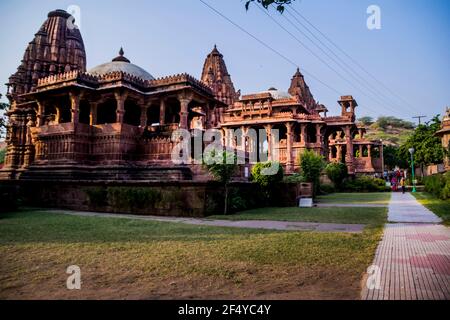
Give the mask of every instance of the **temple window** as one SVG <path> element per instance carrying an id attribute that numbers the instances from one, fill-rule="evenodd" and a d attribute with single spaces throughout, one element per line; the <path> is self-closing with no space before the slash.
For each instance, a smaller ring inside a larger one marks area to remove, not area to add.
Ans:
<path id="1" fill-rule="evenodd" d="M 314 125 L 308 125 L 307 128 L 307 142 L 311 143 L 315 143 L 317 142 L 316 135 L 316 129 Z"/>
<path id="2" fill-rule="evenodd" d="M 135 126 L 139 126 L 140 124 L 141 109 L 134 101 L 128 100 L 125 103 L 124 123 L 127 124 Z"/>
<path id="3" fill-rule="evenodd" d="M 301 142 L 301 125 L 299 123 L 295 123 L 293 128 L 294 136 L 294 143 L 298 143 Z"/>
<path id="4" fill-rule="evenodd" d="M 90 105 L 88 101 L 84 100 L 83 99 L 80 103 L 79 123 L 88 124 L 90 123 Z"/>
<path id="5" fill-rule="evenodd" d="M 368 157 L 368 148 L 365 144 L 365 146 L 363 146 L 363 152 L 362 156 L 364 157 Z"/>
<path id="6" fill-rule="evenodd" d="M 116 113 L 117 103 L 115 99 L 111 99 L 103 103 L 99 104 L 97 114 L 97 124 L 106 124 L 115 123 L 116 121 Z"/>
<path id="7" fill-rule="evenodd" d="M 165 122 L 166 124 L 170 124 L 179 123 L 180 121 L 180 115 L 179 117 L 180 109 L 180 102 L 176 99 L 168 99 L 166 102 L 166 109 Z"/>
<path id="8" fill-rule="evenodd" d="M 158 124 L 160 121 L 160 106 L 158 105 L 152 104 L 147 110 L 147 125 L 150 126 L 154 124 Z"/>

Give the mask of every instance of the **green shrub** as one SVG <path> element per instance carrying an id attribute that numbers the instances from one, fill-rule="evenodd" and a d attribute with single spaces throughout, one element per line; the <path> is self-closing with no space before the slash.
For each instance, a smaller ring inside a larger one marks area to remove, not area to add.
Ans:
<path id="1" fill-rule="evenodd" d="M 381 192 L 390 191 L 390 187 L 386 187 L 386 183 L 383 179 L 375 178 L 368 176 L 361 176 L 354 179 L 350 179 L 345 181 L 342 185 L 341 190 L 348 192 Z"/>
<path id="2" fill-rule="evenodd" d="M 426 177 L 425 176 L 423 180 L 425 187 L 425 191 L 426 191 L 441 199 L 445 200 L 446 199 L 450 199 L 450 172 L 443 174 L 438 174 Z"/>
<path id="3" fill-rule="evenodd" d="M 322 156 L 311 150 L 306 150 L 302 155 L 301 153 L 300 162 L 301 172 L 307 183 L 308 182 L 312 182 L 314 185 L 314 191 L 315 195 L 319 190 L 320 186 L 320 176 L 325 166 L 325 162 Z"/>
<path id="4" fill-rule="evenodd" d="M 251 180 L 257 183 L 261 188 L 265 189 L 269 189 L 278 183 L 282 181 L 284 176 L 283 167 L 279 163 L 275 162 L 266 162 L 264 163 L 258 163 L 252 168 L 251 175 Z M 278 171 L 274 174 L 263 174 L 264 172 L 263 170 L 271 167 L 272 166 L 278 166 Z"/>
<path id="5" fill-rule="evenodd" d="M 300 174 L 298 173 L 294 173 L 294 174 L 287 176 L 284 177 L 283 182 L 288 183 L 301 183 L 306 182 L 305 178 Z"/>
<path id="6" fill-rule="evenodd" d="M 324 184 L 320 186 L 320 190 L 321 194 L 328 194 L 336 192 L 336 190 L 334 186 L 330 184 Z"/>
<path id="7" fill-rule="evenodd" d="M 333 182 L 335 187 L 339 189 L 347 175 L 348 175 L 348 171 L 347 166 L 343 163 L 338 162 L 340 163 L 329 163 L 325 168 L 326 173 L 329 179 Z"/>

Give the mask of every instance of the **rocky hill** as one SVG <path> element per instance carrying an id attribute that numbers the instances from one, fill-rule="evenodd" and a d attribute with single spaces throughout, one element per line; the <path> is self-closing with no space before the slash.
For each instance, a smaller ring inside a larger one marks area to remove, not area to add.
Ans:
<path id="1" fill-rule="evenodd" d="M 400 119 L 393 117 L 379 117 L 376 121 L 369 117 L 364 117 L 358 120 L 360 125 L 363 125 L 367 129 L 366 138 L 369 139 L 382 139 L 385 145 L 399 146 L 405 142 L 408 138 L 410 134 L 414 131 L 415 125 L 411 122 Z"/>

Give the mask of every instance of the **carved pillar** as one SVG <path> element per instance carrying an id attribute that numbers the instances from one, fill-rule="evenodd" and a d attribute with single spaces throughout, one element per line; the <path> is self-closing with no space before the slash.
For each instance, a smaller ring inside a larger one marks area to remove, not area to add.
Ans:
<path id="1" fill-rule="evenodd" d="M 363 152 L 363 145 L 359 145 L 359 158 L 363 158 L 364 157 Z"/>
<path id="2" fill-rule="evenodd" d="M 338 161 L 338 162 L 342 162 L 342 146 L 340 145 L 336 145 L 337 154 L 336 157 Z"/>
<path id="3" fill-rule="evenodd" d="M 159 122 L 160 126 L 166 125 L 165 124 L 165 120 L 166 106 L 165 99 L 161 99 L 160 102 L 160 107 Z"/>
<path id="4" fill-rule="evenodd" d="M 57 106 L 59 107 L 55 107 L 56 110 L 55 123 L 60 124 L 61 122 L 61 107 Z M 73 118 L 73 115 L 72 116 Z"/>
<path id="5" fill-rule="evenodd" d="M 301 134 L 300 132 L 301 138 L 301 144 L 302 146 L 306 146 L 307 135 L 306 132 L 307 126 L 306 128 L 307 124 L 305 123 L 303 123 L 300 125 L 301 129 Z"/>
<path id="6" fill-rule="evenodd" d="M 179 125 L 180 129 L 184 129 L 188 130 L 189 129 L 188 124 L 188 117 L 189 113 L 188 106 L 191 101 L 190 99 L 184 98 L 179 98 L 180 106 L 180 123 Z"/>
<path id="7" fill-rule="evenodd" d="M 291 173 L 293 171 L 294 163 L 292 155 L 293 137 L 293 123 L 288 122 L 288 123 L 285 124 L 287 129 L 287 162 L 286 167 L 287 173 Z"/>
<path id="8" fill-rule="evenodd" d="M 37 101 L 38 106 L 37 115 L 37 127 L 44 125 L 45 113 L 45 103 L 42 101 Z"/>
<path id="9" fill-rule="evenodd" d="M 349 174 L 354 174 L 354 166 L 353 147 L 353 140 L 351 134 L 351 129 L 349 125 L 344 128 L 346 140 L 346 149 L 347 149 L 345 162 L 348 168 Z"/>
<path id="10" fill-rule="evenodd" d="M 35 123 L 33 117 L 34 116 L 28 115 L 27 119 L 28 121 L 26 125 L 27 129 L 26 134 L 26 141 L 24 157 L 24 161 L 23 166 L 26 167 L 30 166 L 30 165 L 34 160 L 35 150 L 32 139 L 31 127 L 35 127 Z"/>
<path id="11" fill-rule="evenodd" d="M 322 136 L 321 134 L 322 124 L 316 124 L 316 143 L 320 145 L 321 147 L 322 143 Z"/>
<path id="12" fill-rule="evenodd" d="M 79 122 L 79 114 L 80 98 L 80 94 L 70 93 L 71 108 L 72 119 L 72 123 L 74 123 L 75 127 Z"/>
<path id="13" fill-rule="evenodd" d="M 247 151 L 246 145 L 246 141 L 248 128 L 247 128 L 243 126 L 241 128 L 241 150 L 245 152 Z"/>
<path id="14" fill-rule="evenodd" d="M 144 105 L 142 106 L 141 107 L 140 125 L 143 128 L 147 127 L 147 112 L 150 105 Z"/>
<path id="15" fill-rule="evenodd" d="M 368 159 L 369 157 L 371 161 L 372 159 L 372 145 L 369 145 L 367 146 L 368 150 Z"/>
<path id="16" fill-rule="evenodd" d="M 94 102 L 93 101 L 90 105 L 90 113 L 89 117 L 90 125 L 96 125 L 97 123 L 97 117 L 98 107 L 98 103 Z"/>
<path id="17" fill-rule="evenodd" d="M 272 161 L 272 146 L 273 148 L 272 141 L 272 125 L 270 124 L 268 124 L 264 126 L 264 127 L 266 131 L 268 146 L 268 161 Z"/>
<path id="18" fill-rule="evenodd" d="M 125 102 L 127 97 L 127 93 L 123 93 L 121 94 L 118 92 L 115 93 L 115 98 L 117 103 L 116 114 L 116 122 L 122 124 L 124 119 L 125 109 Z"/>

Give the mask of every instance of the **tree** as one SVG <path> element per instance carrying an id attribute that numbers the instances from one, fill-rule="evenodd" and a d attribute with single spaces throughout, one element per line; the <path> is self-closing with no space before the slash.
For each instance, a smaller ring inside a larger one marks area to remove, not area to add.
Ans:
<path id="1" fill-rule="evenodd" d="M 313 151 L 307 150 L 300 156 L 300 165 L 302 174 L 306 181 L 314 184 L 314 193 L 316 194 L 319 189 L 320 183 L 320 176 L 325 166 L 325 162 L 322 156 L 317 154 Z"/>
<path id="2" fill-rule="evenodd" d="M 405 169 L 409 167 L 408 163 L 408 159 L 404 158 L 400 154 L 400 148 L 395 146 L 390 146 L 388 145 L 383 148 L 384 163 L 387 168 L 392 170 L 393 169 L 398 166 L 400 168 Z"/>
<path id="3" fill-rule="evenodd" d="M 373 124 L 374 123 L 374 119 L 373 118 L 369 116 L 364 116 L 366 117 L 360 117 L 362 118 L 358 119 L 359 122 L 366 126 L 369 126 Z"/>
<path id="4" fill-rule="evenodd" d="M 270 200 L 274 186 L 282 181 L 284 177 L 283 167 L 277 162 L 267 162 L 263 163 L 258 163 L 253 166 L 251 174 L 251 180 L 259 185 L 266 196 L 266 198 Z M 263 170 L 276 166 L 279 168 L 275 174 L 264 174 Z"/>
<path id="5" fill-rule="evenodd" d="M 224 151 L 221 156 L 217 157 L 215 151 L 213 151 L 206 157 L 204 165 L 210 174 L 218 181 L 224 184 L 225 190 L 225 196 L 224 215 L 228 214 L 228 198 L 229 190 L 228 185 L 237 169 L 237 159 L 235 154 Z M 219 161 L 216 159 L 219 158 Z"/>
<path id="6" fill-rule="evenodd" d="M 256 2 L 259 4 L 260 4 L 266 9 L 268 9 L 272 4 L 276 5 L 276 9 L 281 13 L 283 13 L 285 9 L 285 5 L 291 4 L 291 3 L 296 0 L 247 0 L 245 6 L 246 10 L 249 10 L 249 7 L 251 3 Z"/>
<path id="7" fill-rule="evenodd" d="M 414 162 L 422 167 L 432 164 L 437 164 L 442 163 L 445 152 L 440 138 L 434 134 L 441 128 L 441 122 L 438 114 L 430 121 L 420 125 L 415 129 L 413 133 L 403 145 L 399 148 L 399 156 L 403 159 L 407 159 L 410 168 L 411 164 L 411 159 L 409 151 L 410 147 L 415 149 L 414 158 Z"/>
<path id="8" fill-rule="evenodd" d="M 338 190 L 341 186 L 344 180 L 347 176 L 348 175 L 348 171 L 347 167 L 344 163 L 338 162 L 340 163 L 330 163 L 326 166 L 325 170 L 328 177 L 334 184 Z"/>

